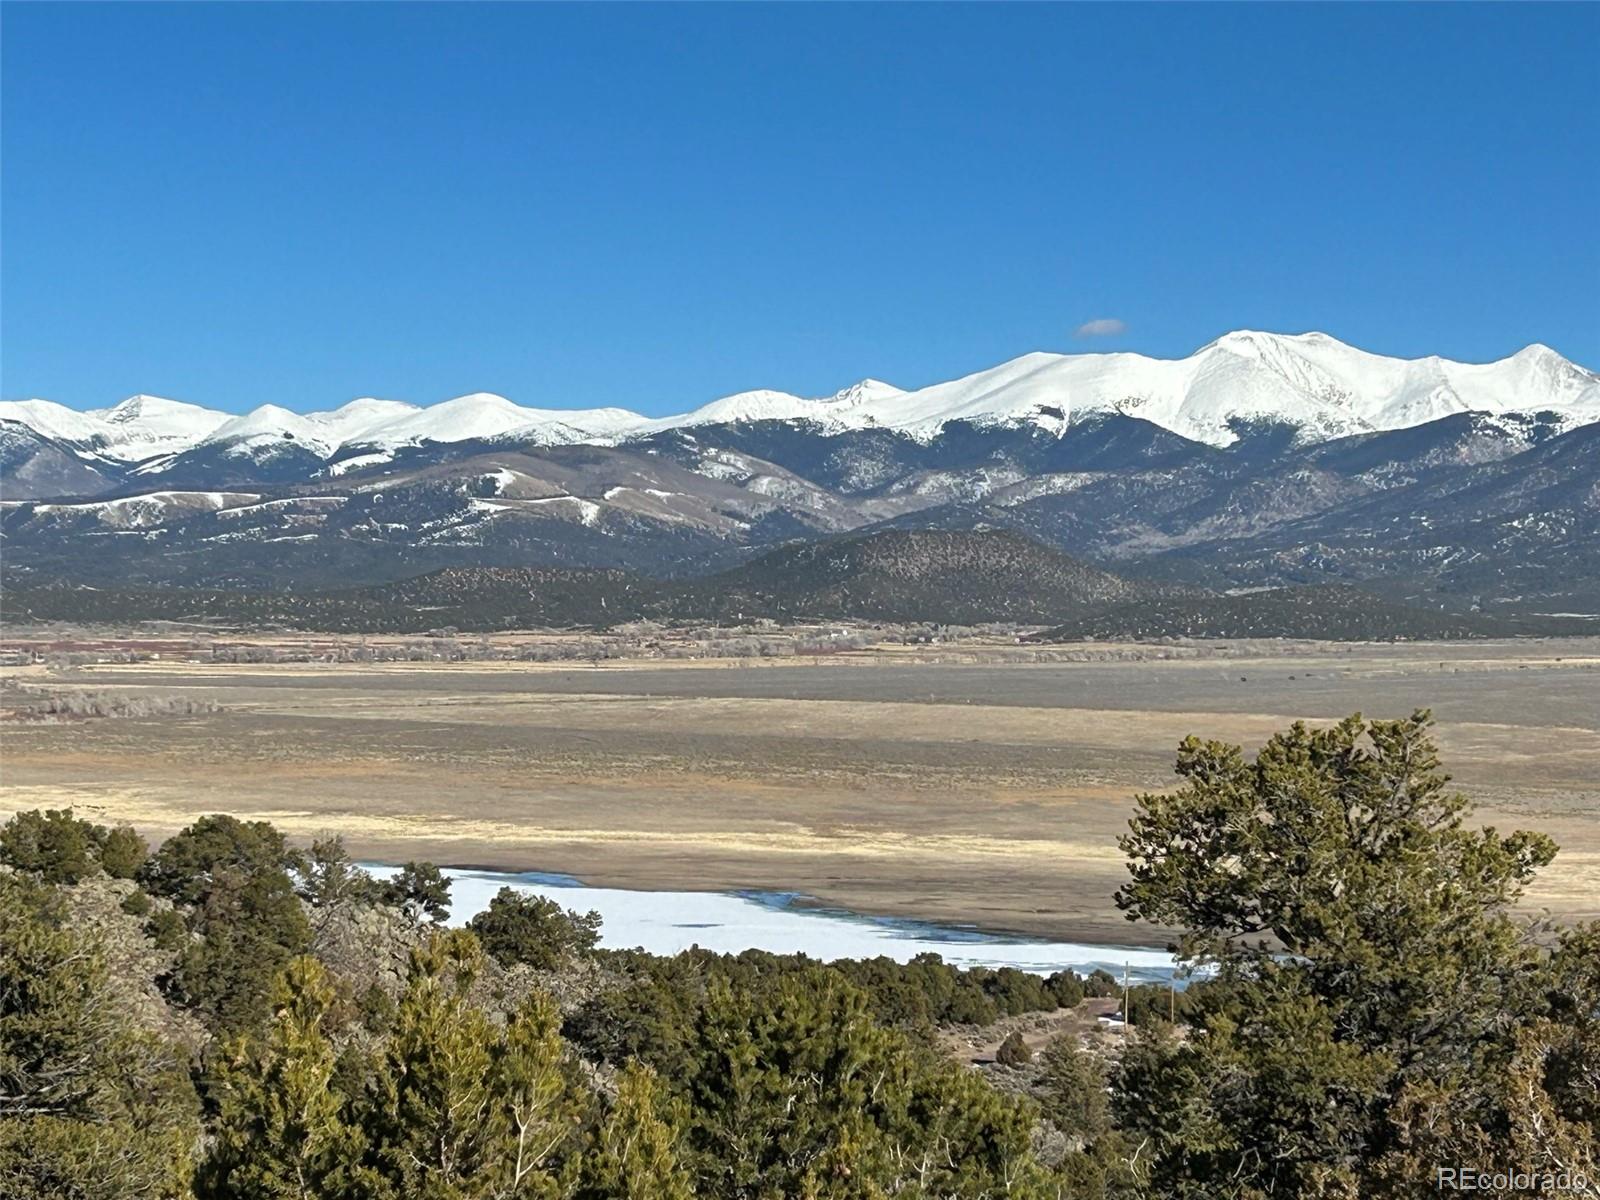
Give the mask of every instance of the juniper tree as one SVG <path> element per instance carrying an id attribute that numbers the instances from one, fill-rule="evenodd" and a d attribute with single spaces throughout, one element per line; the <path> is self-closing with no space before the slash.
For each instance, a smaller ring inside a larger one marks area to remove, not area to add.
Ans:
<path id="1" fill-rule="evenodd" d="M 197 1009 L 214 1029 L 229 1036 L 245 1032 L 265 1018 L 275 978 L 292 957 L 307 950 L 311 933 L 288 871 L 299 860 L 278 831 L 266 822 L 242 822 L 228 815 L 205 816 L 161 845 L 137 872 L 140 884 L 153 895 L 169 898 L 182 909 L 189 936 L 171 939 L 181 954 L 168 990 L 174 999 Z"/>
<path id="2" fill-rule="evenodd" d="M 338 1055 L 322 1027 L 334 998 L 324 970 L 314 958 L 302 957 L 292 960 L 276 984 L 271 1022 L 264 1036 L 231 1044 L 215 1073 L 214 1095 L 218 1106 L 213 1147 L 198 1175 L 196 1191 L 201 1200 L 335 1200 L 353 1190 L 362 1146 L 361 1132 L 350 1122 L 350 1103 L 334 1085 Z"/>
<path id="3" fill-rule="evenodd" d="M 1066 1033 L 1051 1039 L 1039 1056 L 1041 1069 L 1038 1086 L 1040 1104 L 1043 1115 L 1070 1138 L 1088 1142 L 1106 1132 L 1110 1125 L 1105 1071 L 1097 1060 L 1080 1048 L 1074 1035 Z"/>
<path id="4" fill-rule="evenodd" d="M 575 1187 L 581 1165 L 580 1157 L 589 1104 L 577 1081 L 569 1074 L 566 1050 L 560 1036 L 560 1012 L 545 993 L 534 991 L 511 1012 L 491 1057 L 491 1081 L 494 1128 L 504 1127 L 495 1195 L 526 1197 L 570 1196 Z"/>
<path id="5" fill-rule="evenodd" d="M 1525 885 L 1556 853 L 1546 835 L 1468 828 L 1468 799 L 1450 789 L 1429 733 L 1430 714 L 1420 711 L 1406 720 L 1368 722 L 1357 716 L 1317 731 L 1299 723 L 1272 738 L 1251 763 L 1236 746 L 1190 738 L 1180 748 L 1177 769 L 1186 785 L 1170 795 L 1143 795 L 1123 845 L 1133 878 L 1116 897 L 1129 916 L 1180 928 L 1183 957 L 1241 973 L 1283 953 L 1305 971 L 1312 994 L 1336 1006 L 1336 1033 L 1394 1054 L 1399 1062 L 1462 1060 L 1525 1000 L 1525 985 L 1540 957 L 1535 943 L 1509 913 Z"/>
<path id="6" fill-rule="evenodd" d="M 484 967 L 483 952 L 470 932 L 440 931 L 413 954 L 408 977 L 362 1118 L 369 1137 L 367 1189 L 373 1195 L 403 1200 L 493 1200 L 498 1197 L 550 1197 L 570 1194 L 576 1183 L 587 1101 L 567 1069 L 554 1004 L 538 993 L 526 999 L 499 1029 L 472 995 Z"/>
<path id="7" fill-rule="evenodd" d="M 685 1119 L 683 1104 L 666 1096 L 655 1074 L 648 1068 L 632 1062 L 618 1075 L 616 1096 L 585 1159 L 583 1200 L 687 1200 L 694 1195 L 691 1178 L 682 1164 L 682 1127 Z"/>
<path id="8" fill-rule="evenodd" d="M 451 883 L 433 863 L 412 861 L 405 864 L 383 885 L 380 894 L 386 902 L 402 909 L 413 920 L 420 921 L 423 917 L 435 924 L 441 923 L 449 916 Z"/>
<path id="9" fill-rule="evenodd" d="M 48 882 L 74 884 L 103 870 L 114 878 L 131 878 L 146 859 L 146 843 L 128 826 L 109 828 L 75 817 L 71 809 L 18 811 L 0 830 L 0 863 L 39 875 Z"/>
<path id="10" fill-rule="evenodd" d="M 467 1200 L 487 1185 L 495 1166 L 494 1147 L 503 1135 L 492 1094 L 490 1074 L 496 1032 L 485 1014 L 469 1000 L 469 992 L 482 967 L 481 951 L 469 934 L 450 930 L 413 952 L 407 988 L 399 1003 L 362 1123 L 372 1141 L 368 1163 L 383 1195 L 401 1200 Z"/>
<path id="11" fill-rule="evenodd" d="M 1034 1054 L 1019 1031 L 1013 1030 L 1002 1041 L 997 1049 L 995 1061 L 1001 1065 L 1012 1066 L 1024 1066 L 1033 1061 Z"/>
<path id="12" fill-rule="evenodd" d="M 735 991 L 720 980 L 712 983 L 696 1037 L 701 1058 L 687 1094 L 691 1108 L 689 1136 L 699 1195 L 730 1200 L 775 1196 L 846 1198 L 892 1195 L 1054 1197 L 1031 1151 L 1032 1107 L 998 1094 L 982 1078 L 872 1020 L 864 995 L 831 970 L 815 969 L 785 976 L 766 988 Z"/>
<path id="13" fill-rule="evenodd" d="M 15 1200 L 116 1200 L 181 1194 L 186 1188 L 191 1155 L 198 1135 L 198 1104 L 188 1078 L 186 1055 L 152 1028 L 124 990 L 111 987 L 103 936 L 92 927 L 73 923 L 56 890 L 26 876 L 0 871 L 0 1194 Z"/>
<path id="14" fill-rule="evenodd" d="M 486 908 L 468 921 L 468 927 L 479 939 L 485 951 L 504 965 L 523 963 L 538 969 L 555 969 L 575 956 L 591 951 L 598 942 L 601 919 L 599 912 L 581 913 L 565 910 L 552 899 L 520 893 L 509 887 L 502 887 Z"/>
<path id="15" fill-rule="evenodd" d="M 1152 1043 L 1131 1053 L 1120 1075 L 1119 1109 L 1128 1128 L 1149 1142 L 1152 1185 L 1163 1194 L 1256 1197 L 1378 1195 L 1374 1164 L 1395 1145 L 1396 1101 L 1506 1069 L 1515 1055 L 1516 1027 L 1536 1011 L 1541 951 L 1510 911 L 1526 883 L 1556 852 L 1547 836 L 1469 828 L 1470 805 L 1442 772 L 1426 711 L 1406 719 L 1368 722 L 1357 716 L 1316 731 L 1300 723 L 1273 737 L 1250 762 L 1236 746 L 1190 738 L 1180 747 L 1177 769 L 1185 783 L 1174 793 L 1143 796 L 1123 843 L 1133 876 L 1117 897 L 1129 916 L 1179 928 L 1180 956 L 1214 970 L 1215 980 L 1196 988 L 1187 1042 Z"/>
<path id="16" fill-rule="evenodd" d="M 341 836 L 314 839 L 309 849 L 300 855 L 293 872 L 299 896 L 315 909 L 326 909 L 348 901 L 366 901 L 375 899 L 382 894 L 382 886 L 352 862 Z"/>

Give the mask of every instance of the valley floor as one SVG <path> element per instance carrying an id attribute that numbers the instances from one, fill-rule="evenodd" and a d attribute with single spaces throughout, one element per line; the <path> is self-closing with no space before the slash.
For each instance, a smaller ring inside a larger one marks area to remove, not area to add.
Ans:
<path id="1" fill-rule="evenodd" d="M 1125 923 L 1111 900 L 1125 873 L 1117 843 L 1138 792 L 1168 787 L 1176 744 L 1189 732 L 1255 746 L 1289 721 L 1434 708 L 1446 764 L 1489 825 L 1546 830 L 1564 847 L 1529 899 L 1562 920 L 1600 916 L 1600 638 L 1493 643 L 1233 645 L 1171 659 L 1148 647 L 1119 662 L 922 662 L 899 647 L 825 659 L 563 665 L 520 663 L 231 665 L 160 661 L 50 673 L 45 667 L 9 668 L 10 680 L 52 689 L 214 700 L 220 710 L 199 715 L 0 724 L 0 819 L 14 809 L 71 806 L 97 822 L 130 822 L 155 839 L 210 811 L 268 819 L 295 838 L 340 832 L 358 858 L 566 872 L 603 887 L 797 890 L 832 906 L 1084 941 L 1150 944 L 1161 934 Z"/>

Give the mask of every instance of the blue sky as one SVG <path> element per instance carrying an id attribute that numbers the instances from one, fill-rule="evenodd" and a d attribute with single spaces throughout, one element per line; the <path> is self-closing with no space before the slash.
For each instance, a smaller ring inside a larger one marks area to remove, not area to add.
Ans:
<path id="1" fill-rule="evenodd" d="M 3 13 L 3 394 L 93 407 L 141 390 L 240 411 L 269 401 L 305 411 L 372 394 L 428 403 L 478 389 L 550 406 L 617 404 L 661 414 L 754 386 L 823 395 L 866 375 L 916 387 L 1035 350 L 1128 349 L 1177 357 L 1231 328 L 1320 329 L 1376 352 L 1492 360 L 1537 340 L 1600 368 L 1600 5 L 974 6 L 118 5 L 6 3 Z M 1073 330 L 1093 319 L 1126 324 L 1118 335 L 1078 339 Z"/>

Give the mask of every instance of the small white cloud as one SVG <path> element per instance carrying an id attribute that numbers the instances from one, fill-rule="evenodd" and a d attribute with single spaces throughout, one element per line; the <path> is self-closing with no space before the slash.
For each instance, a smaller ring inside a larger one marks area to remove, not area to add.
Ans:
<path id="1" fill-rule="evenodd" d="M 1074 337 L 1079 338 L 1112 337 L 1124 334 L 1127 330 L 1127 324 L 1120 319 L 1110 318 L 1097 318 L 1081 325 L 1075 330 Z"/>

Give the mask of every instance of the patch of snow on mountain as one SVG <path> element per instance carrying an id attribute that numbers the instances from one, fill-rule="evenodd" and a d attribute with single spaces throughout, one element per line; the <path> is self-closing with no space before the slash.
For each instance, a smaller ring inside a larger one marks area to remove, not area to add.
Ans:
<path id="1" fill-rule="evenodd" d="M 823 418 L 827 402 L 806 399 L 789 393 L 771 390 L 754 390 L 723 397 L 683 415 L 663 418 L 649 423 L 652 430 L 767 420 L 814 420 Z"/>
<path id="2" fill-rule="evenodd" d="M 330 464 L 318 474 L 328 477 L 336 477 L 351 471 L 392 461 L 395 453 L 391 450 L 356 455 Z"/>
<path id="3" fill-rule="evenodd" d="M 0 420 L 15 420 L 46 436 L 98 457 L 123 462 L 137 462 L 157 455 L 180 452 L 202 441 L 213 429 L 229 420 L 229 415 L 192 405 L 151 396 L 135 395 L 110 408 L 80 412 L 46 400 L 0 402 Z"/>
<path id="4" fill-rule="evenodd" d="M 198 512 L 224 511 L 239 505 L 248 505 L 261 499 L 260 493 L 158 491 L 118 499 L 70 504 L 39 504 L 34 507 L 35 514 L 91 514 L 102 522 L 125 528 L 142 528 L 161 524 L 177 516 L 191 516 Z"/>
<path id="5" fill-rule="evenodd" d="M 490 393 L 475 393 L 455 398 L 414 412 L 395 421 L 387 422 L 368 433 L 365 443 L 389 448 L 425 442 L 451 442 L 494 437 L 530 423 L 533 417 L 532 410 L 523 409 L 504 397 Z"/>
<path id="6" fill-rule="evenodd" d="M 593 527 L 599 523 L 601 511 L 599 505 L 592 501 L 569 495 L 547 497 L 526 501 L 532 505 L 543 505 L 554 504 L 574 506 L 575 513 L 582 524 Z"/>
<path id="7" fill-rule="evenodd" d="M 824 402 L 833 408 L 852 408 L 871 403 L 890 400 L 905 394 L 904 390 L 882 381 L 868 378 L 842 389 Z"/>
<path id="8" fill-rule="evenodd" d="M 492 483 L 496 494 L 502 493 L 517 480 L 517 474 L 503 467 L 479 476 L 483 481 Z"/>
<path id="9" fill-rule="evenodd" d="M 231 519 L 237 516 L 253 512 L 288 510 L 304 507 L 314 508 L 321 507 L 337 508 L 348 502 L 349 496 L 293 496 L 278 499 L 242 504 L 222 509 L 217 514 L 220 519 Z"/>

